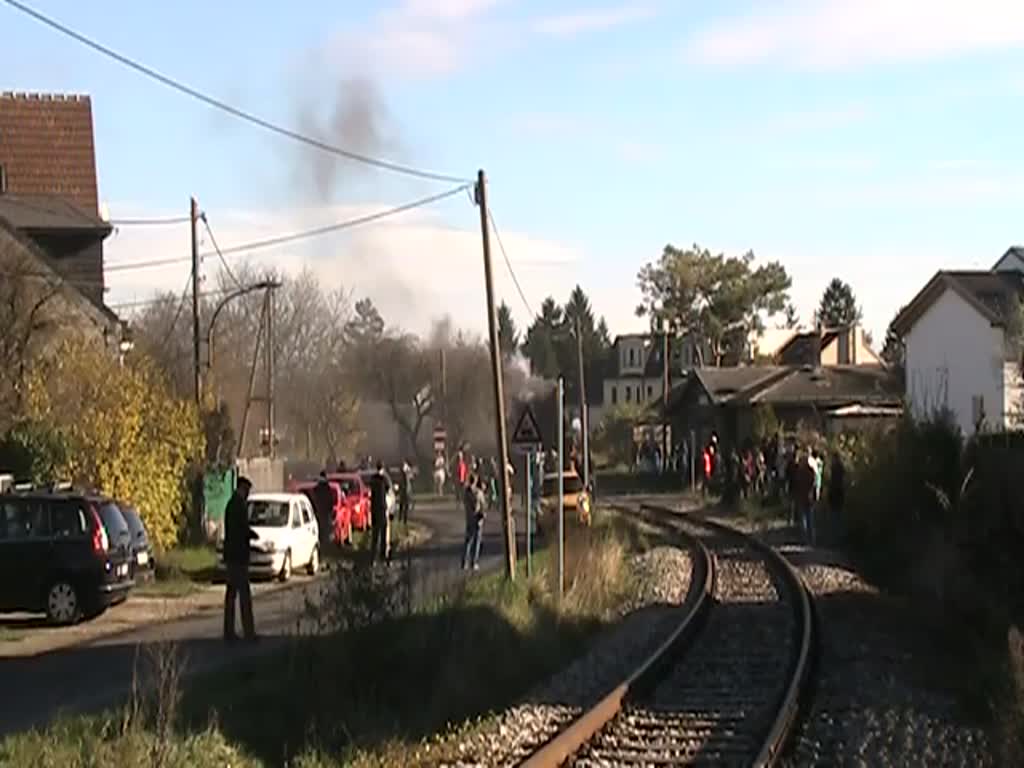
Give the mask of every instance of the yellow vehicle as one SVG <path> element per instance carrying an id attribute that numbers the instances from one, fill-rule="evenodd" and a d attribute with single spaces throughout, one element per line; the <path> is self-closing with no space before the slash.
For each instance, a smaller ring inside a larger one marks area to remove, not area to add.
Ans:
<path id="1" fill-rule="evenodd" d="M 590 526 L 592 521 L 592 500 L 589 492 L 583 485 L 581 478 L 572 469 L 563 473 L 563 506 L 566 520 L 576 519 L 581 525 Z M 557 513 L 558 497 L 558 472 L 545 473 L 542 486 L 541 505 L 542 515 L 552 520 Z"/>

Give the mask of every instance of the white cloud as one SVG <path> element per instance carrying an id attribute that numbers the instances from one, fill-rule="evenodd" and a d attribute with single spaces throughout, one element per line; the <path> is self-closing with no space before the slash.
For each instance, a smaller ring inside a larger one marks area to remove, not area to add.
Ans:
<path id="1" fill-rule="evenodd" d="M 346 66 L 378 74 L 393 74 L 413 78 L 427 78 L 448 75 L 458 70 L 482 48 L 485 29 L 483 19 L 503 0 L 403 0 L 396 6 L 377 12 L 368 24 L 356 29 L 349 29 L 334 37 L 327 46 L 328 57 Z"/>
<path id="2" fill-rule="evenodd" d="M 430 212 L 417 212 L 340 233 L 226 258 L 233 264 L 246 259 L 255 266 L 272 266 L 292 275 L 309 266 L 329 291 L 340 287 L 373 299 L 387 321 L 416 332 L 426 332 L 434 320 L 449 313 L 456 325 L 482 333 L 487 331 L 481 244 L 475 211 L 468 208 L 458 227 Z M 182 292 L 189 277 L 189 261 L 145 270 L 109 271 L 117 263 L 189 256 L 188 225 L 163 228 L 124 227 L 108 239 L 105 248 L 108 305 L 148 299 L 157 291 Z M 344 220 L 388 207 L 384 205 L 335 206 L 287 211 L 209 211 L 210 220 L 220 248 Z M 571 285 L 582 257 L 575 247 L 514 231 L 500 232 L 523 291 L 536 311 L 552 285 Z M 509 305 L 519 326 L 524 328 L 530 319 L 514 287 L 494 238 L 493 265 L 497 295 Z M 207 291 L 215 286 L 219 265 L 216 257 L 205 259 L 203 269 Z M 115 216 L 129 216 L 127 208 L 112 207 Z M 132 216 L 154 216 L 153 212 L 131 211 Z"/>
<path id="3" fill-rule="evenodd" d="M 1024 4 L 1017 0 L 865 0 L 800 0 L 769 11 L 759 11 L 713 23 L 690 41 L 690 51 L 704 61 L 719 64 L 742 64 L 768 60 L 806 69 L 838 69 L 889 61 L 925 59 L 986 50 L 1006 49 L 1024 44 Z"/>
<path id="4" fill-rule="evenodd" d="M 655 15 L 655 9 L 650 6 L 637 6 L 625 4 L 621 6 L 588 10 L 579 12 L 546 17 L 539 20 L 536 26 L 540 33 L 554 37 L 565 38 L 573 37 L 585 32 L 606 30 L 627 24 L 648 19 Z"/>

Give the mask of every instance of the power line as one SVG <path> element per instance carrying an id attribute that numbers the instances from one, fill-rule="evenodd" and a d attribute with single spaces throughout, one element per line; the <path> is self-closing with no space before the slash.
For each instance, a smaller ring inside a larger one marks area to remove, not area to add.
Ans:
<path id="1" fill-rule="evenodd" d="M 536 316 L 522 289 L 502 241 L 497 225 L 490 207 L 488 207 L 488 217 L 506 265 L 513 282 L 522 301 L 528 312 L 531 319 Z"/>
<path id="2" fill-rule="evenodd" d="M 2 0 L 7 4 L 47 26 L 112 59 L 164 85 L 212 107 L 269 131 L 327 152 L 368 165 L 398 173 L 429 180 L 450 183 L 463 183 L 468 179 L 423 170 L 383 160 L 340 148 L 280 126 L 201 92 L 107 47 L 16 0 Z"/>
<path id="3" fill-rule="evenodd" d="M 228 264 L 218 244 L 210 226 L 205 212 L 202 212 L 201 217 L 212 244 L 227 275 L 230 279 L 239 288 L 243 288 L 242 284 L 235 275 Z"/>
<path id="4" fill-rule="evenodd" d="M 183 224 L 190 222 L 190 217 L 186 216 L 180 217 L 152 218 L 135 218 L 111 219 L 108 223 L 115 226 L 159 226 Z"/>
<path id="5" fill-rule="evenodd" d="M 262 249 L 348 229 L 431 204 L 455 195 L 466 189 L 467 185 L 463 184 L 450 190 L 381 211 L 352 219 L 304 231 L 262 239 L 201 254 L 203 258 L 219 254 L 223 256 Z M 191 261 L 191 257 L 169 257 L 161 259 L 135 262 L 116 263 L 105 267 L 105 272 L 111 272 L 150 268 Z"/>

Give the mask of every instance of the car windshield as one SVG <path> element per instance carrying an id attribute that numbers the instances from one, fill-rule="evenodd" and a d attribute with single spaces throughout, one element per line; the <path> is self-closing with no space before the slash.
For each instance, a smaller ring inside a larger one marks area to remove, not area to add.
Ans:
<path id="1" fill-rule="evenodd" d="M 136 509 L 132 507 L 123 505 L 119 507 L 131 533 L 134 538 L 142 538 L 145 534 L 145 529 L 140 516 Z"/>
<path id="2" fill-rule="evenodd" d="M 337 481 L 343 493 L 347 495 L 355 493 L 358 491 L 358 481 L 354 479 L 350 478 L 348 479 L 342 479 Z"/>
<path id="3" fill-rule="evenodd" d="M 131 535 L 129 526 L 122 512 L 118 506 L 112 502 L 103 502 L 98 505 L 98 510 L 109 539 L 113 541 L 121 539 L 130 539 Z"/>
<path id="4" fill-rule="evenodd" d="M 563 491 L 565 494 L 578 493 L 583 490 L 583 486 L 582 481 L 578 475 L 563 475 Z M 557 495 L 557 476 L 552 476 L 544 478 L 543 489 L 543 495 Z"/>
<path id="5" fill-rule="evenodd" d="M 288 502 L 259 500 L 250 500 L 248 504 L 249 521 L 251 526 L 274 527 L 282 527 L 288 525 L 289 517 L 289 506 Z"/>

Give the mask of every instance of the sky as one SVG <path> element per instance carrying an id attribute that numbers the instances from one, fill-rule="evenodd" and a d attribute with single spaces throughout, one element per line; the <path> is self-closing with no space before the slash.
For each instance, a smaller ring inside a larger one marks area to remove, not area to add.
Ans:
<path id="1" fill-rule="evenodd" d="M 717 3 L 505 0 L 309 0 L 291 5 L 224 0 L 220 3 L 30 0 L 36 9 L 132 58 L 261 117 L 354 151 L 464 179 L 485 168 L 492 213 L 525 299 L 517 293 L 498 247 L 493 255 L 496 291 L 523 327 L 548 294 L 563 302 L 579 283 L 615 334 L 642 330 L 636 273 L 669 243 L 782 262 L 794 279 L 791 294 L 805 324 L 832 276 L 850 282 L 863 309 L 865 327 L 880 341 L 893 314 L 940 268 L 989 268 L 1009 246 L 1024 239 L 1024 4 L 1011 0 L 721 0 Z M 419 180 L 335 158 L 234 119 L 130 71 L 0 3 L 5 52 L 0 90 L 89 93 L 93 99 L 100 195 L 112 218 L 185 215 L 195 194 L 221 248 L 340 221 L 445 191 L 453 185 Z M 444 314 L 474 332 L 486 329 L 479 214 L 466 192 L 367 227 L 229 258 L 293 271 L 310 267 L 327 287 L 373 298 L 388 322 L 422 333 Z M 157 290 L 181 292 L 190 276 L 187 261 L 153 269 L 114 269 L 141 260 L 189 256 L 189 226 L 119 227 L 106 245 L 108 304 L 144 300 Z M 204 285 L 216 283 L 217 261 L 204 258 Z"/>

